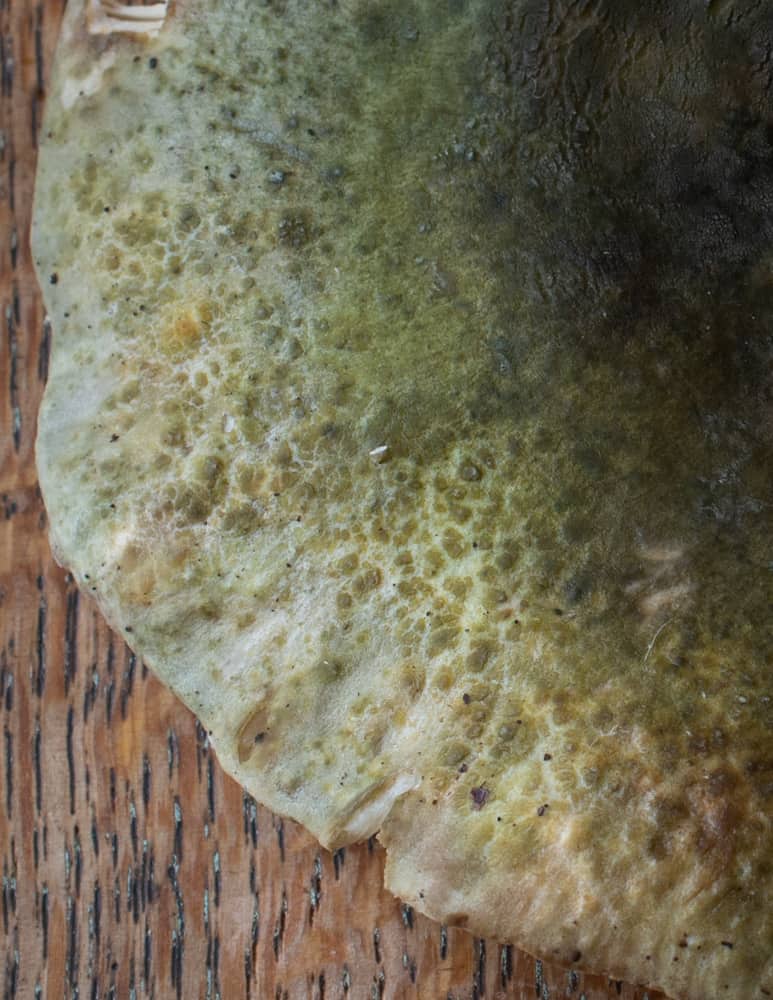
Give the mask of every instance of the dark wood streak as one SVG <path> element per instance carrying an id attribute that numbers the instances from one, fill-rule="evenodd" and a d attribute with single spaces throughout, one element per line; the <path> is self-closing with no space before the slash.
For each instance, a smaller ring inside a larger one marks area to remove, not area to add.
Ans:
<path id="1" fill-rule="evenodd" d="M 5 758 L 6 812 L 9 819 L 12 817 L 13 809 L 13 735 L 7 727 L 4 730 Z"/>
<path id="2" fill-rule="evenodd" d="M 5 886 L 3 886 L 2 901 L 2 907 L 3 929 L 6 935 L 8 934 L 8 904 L 7 895 L 5 890 Z"/>
<path id="3" fill-rule="evenodd" d="M 19 981 L 20 965 L 20 954 L 18 944 L 19 936 L 18 929 L 15 925 L 13 933 L 14 948 L 12 955 L 7 962 L 6 967 L 6 983 L 5 994 L 11 1000 L 17 996 L 17 989 Z"/>
<path id="4" fill-rule="evenodd" d="M 373 930 L 372 939 L 374 960 L 376 964 L 381 964 L 381 948 L 380 950 L 381 936 L 378 926 Z"/>
<path id="5" fill-rule="evenodd" d="M 285 858 L 284 829 L 283 819 L 279 818 L 276 821 L 276 828 L 277 844 L 279 849 L 280 859 L 284 864 Z"/>
<path id="6" fill-rule="evenodd" d="M 322 892 L 322 866 L 320 857 L 318 854 L 314 860 L 313 870 L 310 881 L 309 896 L 309 925 L 313 924 L 315 911 L 321 902 Z"/>
<path id="7" fill-rule="evenodd" d="M 42 732 L 39 719 L 36 718 L 32 752 L 35 783 L 35 806 L 36 812 L 39 816 L 42 810 L 43 782 L 43 778 L 41 758 L 41 750 Z"/>
<path id="8" fill-rule="evenodd" d="M 65 627 L 65 644 L 64 667 L 65 693 L 68 693 L 77 671 L 78 653 L 77 639 L 79 594 L 73 584 L 67 595 L 67 607 Z"/>
<path id="9" fill-rule="evenodd" d="M 35 41 L 36 96 L 42 97 L 44 92 L 44 48 L 43 25 L 43 4 L 38 4 L 36 8 L 34 37 Z M 33 141 L 37 141 L 37 135 L 32 136 Z"/>
<path id="10" fill-rule="evenodd" d="M 152 931 L 146 923 L 144 940 L 143 963 L 143 977 L 146 987 L 151 981 L 152 944 Z"/>
<path id="11" fill-rule="evenodd" d="M 12 150 L 8 163 L 8 181 L 9 203 L 12 211 L 15 210 L 15 186 L 16 162 Z M 13 233 L 16 233 L 15 228 Z"/>
<path id="12" fill-rule="evenodd" d="M 121 714 L 122 719 L 126 719 L 127 715 L 128 701 L 132 693 L 136 663 L 136 658 L 132 652 L 126 650 L 126 666 L 123 673 L 120 698 Z"/>
<path id="13" fill-rule="evenodd" d="M 79 975 L 79 959 L 77 911 L 73 897 L 68 895 L 66 902 L 66 929 L 67 955 L 65 963 L 65 969 L 69 985 L 73 988 L 77 986 Z"/>
<path id="14" fill-rule="evenodd" d="M 137 813 L 133 797 L 129 799 L 129 830 L 130 840 L 132 847 L 132 853 L 135 859 L 137 857 L 138 849 Z"/>
<path id="15" fill-rule="evenodd" d="M 101 890 L 99 881 L 95 881 L 93 893 L 92 912 L 92 925 L 93 936 L 98 950 L 101 940 Z"/>
<path id="16" fill-rule="evenodd" d="M 8 343 L 9 359 L 9 375 L 8 380 L 10 405 L 12 417 L 12 438 L 14 450 L 18 453 L 21 444 L 22 424 L 22 413 L 19 396 L 18 375 L 18 355 L 17 324 L 14 310 L 6 306 L 6 334 Z M 12 250 L 12 266 L 15 266 L 15 251 Z"/>
<path id="17" fill-rule="evenodd" d="M 244 958 L 245 991 L 245 994 L 248 999 L 252 997 L 252 965 L 249 951 L 245 951 Z"/>
<path id="18" fill-rule="evenodd" d="M 70 705 L 68 709 L 67 718 L 66 745 L 66 754 L 68 773 L 69 803 L 69 810 L 71 815 L 75 815 L 76 793 L 76 782 L 75 767 L 73 745 L 74 723 L 74 708 Z"/>
<path id="19" fill-rule="evenodd" d="M 283 942 L 285 931 L 288 907 L 286 891 L 283 887 L 279 912 L 275 925 L 272 939 L 274 955 L 275 959 L 278 959 L 280 950 Z"/>
<path id="20" fill-rule="evenodd" d="M 176 760 L 178 756 L 176 737 L 174 730 L 170 728 L 167 733 L 167 752 L 168 774 L 168 779 L 171 780 Z"/>
<path id="21" fill-rule="evenodd" d="M 257 813 L 257 803 L 246 791 L 243 795 L 242 805 L 244 829 L 245 838 L 249 837 L 251 839 L 253 848 L 257 848 L 258 840 Z"/>
<path id="22" fill-rule="evenodd" d="M 42 941 L 42 960 L 45 964 L 48 959 L 48 939 L 49 917 L 49 892 L 47 884 L 44 883 L 41 893 L 41 919 Z"/>
<path id="23" fill-rule="evenodd" d="M 215 819 L 215 789 L 214 762 L 210 753 L 207 759 L 207 797 L 208 813 L 210 822 L 214 823 Z"/>
<path id="24" fill-rule="evenodd" d="M 512 980 L 513 972 L 513 950 L 511 945 L 502 945 L 500 951 L 500 983 L 502 989 L 506 989 L 508 984 Z"/>
<path id="25" fill-rule="evenodd" d="M 151 767 L 149 759 L 147 755 L 143 754 L 142 765 L 142 792 L 143 804 L 146 812 L 150 802 L 151 792 Z"/>
<path id="26" fill-rule="evenodd" d="M 48 319 L 44 319 L 38 355 L 38 362 L 37 373 L 39 381 L 45 385 L 48 379 L 51 337 L 51 325 Z"/>
<path id="27" fill-rule="evenodd" d="M 79 832 L 79 828 L 75 824 L 73 838 L 73 862 L 75 889 L 76 898 L 80 898 L 81 886 L 83 873 L 82 860 L 82 855 Z"/>
<path id="28" fill-rule="evenodd" d="M 183 815 L 179 797 L 175 796 L 173 805 L 174 825 L 174 854 L 176 859 L 183 860 Z"/>
<path id="29" fill-rule="evenodd" d="M 476 939 L 474 947 L 476 955 L 476 966 L 473 973 L 473 991 L 472 993 L 474 1000 L 481 997 L 485 996 L 486 980 L 486 941 L 481 939 Z"/>
<path id="30" fill-rule="evenodd" d="M 222 879 L 221 874 L 221 859 L 219 850 L 216 849 L 213 855 L 212 868 L 213 866 L 213 897 L 215 908 L 220 908 L 221 890 Z"/>
<path id="31" fill-rule="evenodd" d="M 114 689 L 114 683 L 111 678 L 105 689 L 105 697 L 106 719 L 107 726 L 109 727 L 112 720 L 113 701 Z"/>
<path id="32" fill-rule="evenodd" d="M 35 687 L 35 691 L 38 698 L 42 697 L 44 692 L 46 673 L 45 644 L 46 618 L 47 613 L 45 595 L 41 595 L 38 607 L 36 652 L 37 656 Z M 38 577 L 41 591 L 43 587 L 42 577 Z"/>

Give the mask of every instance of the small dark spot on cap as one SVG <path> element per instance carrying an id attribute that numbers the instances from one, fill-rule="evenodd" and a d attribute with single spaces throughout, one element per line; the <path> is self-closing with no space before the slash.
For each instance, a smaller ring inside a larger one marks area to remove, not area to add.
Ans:
<path id="1" fill-rule="evenodd" d="M 51 285 L 55 285 L 57 284 L 59 279 L 57 273 L 52 273 L 50 276 L 49 280 Z"/>
<path id="2" fill-rule="evenodd" d="M 722 946 L 731 949 L 734 947 L 733 942 L 722 940 L 724 941 L 721 941 Z"/>
<path id="3" fill-rule="evenodd" d="M 150 69 L 156 69 L 158 65 L 158 58 L 154 56 L 149 58 L 148 63 Z"/>
<path id="4" fill-rule="evenodd" d="M 575 963 L 579 962 L 582 957 L 582 952 L 576 949 L 572 954 L 571 959 L 571 963 Z"/>
<path id="5" fill-rule="evenodd" d="M 112 433 L 110 437 L 110 442 L 112 443 L 118 440 L 120 436 L 116 433 Z"/>
<path id="6" fill-rule="evenodd" d="M 471 700 L 472 700 L 470 695 L 469 694 L 465 692 L 462 697 L 463 702 L 467 705 L 470 704 Z"/>
<path id="7" fill-rule="evenodd" d="M 544 761 L 548 761 L 552 760 L 552 754 L 548 753 L 546 753 L 542 756 Z"/>
<path id="8" fill-rule="evenodd" d="M 538 807 L 537 812 L 538 816 L 543 816 L 546 812 L 548 810 L 549 806 L 548 804 L 545 804 Z"/>
<path id="9" fill-rule="evenodd" d="M 489 790 L 484 786 L 472 788 L 470 792 L 474 810 L 481 810 L 489 798 Z"/>

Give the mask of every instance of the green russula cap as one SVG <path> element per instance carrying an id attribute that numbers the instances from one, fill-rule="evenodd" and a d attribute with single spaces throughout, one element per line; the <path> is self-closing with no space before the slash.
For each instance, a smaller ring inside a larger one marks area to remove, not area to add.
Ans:
<path id="1" fill-rule="evenodd" d="M 728 3 L 508 0 L 325 3 L 179 0 L 172 8 L 101 8 L 70 0 L 46 114 L 36 193 L 34 253 L 54 332 L 50 377 L 40 416 L 38 462 L 55 551 L 130 643 L 204 721 L 222 762 L 261 802 L 300 821 L 331 848 L 379 832 L 388 852 L 387 881 L 399 895 L 437 918 L 516 943 L 540 955 L 666 989 L 675 997 L 761 998 L 773 993 L 773 720 L 771 680 L 773 581 L 773 253 L 773 15 L 765 3 L 742 10 Z"/>

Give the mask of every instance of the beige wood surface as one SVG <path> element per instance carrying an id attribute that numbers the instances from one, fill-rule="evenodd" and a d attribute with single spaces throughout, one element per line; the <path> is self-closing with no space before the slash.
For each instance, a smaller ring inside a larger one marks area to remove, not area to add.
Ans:
<path id="1" fill-rule="evenodd" d="M 0 0 L 0 748 L 1 978 L 4 998 L 320 998 L 575 998 L 644 1000 L 646 991 L 542 964 L 512 949 L 440 927 L 403 906 L 382 889 L 383 855 L 374 843 L 329 855 L 301 830 L 261 808 L 222 773 L 195 718 L 144 669 L 51 559 L 33 459 L 36 412 L 45 382 L 51 338 L 34 277 L 28 242 L 36 144 L 50 63 L 63 6 L 59 0 Z"/>

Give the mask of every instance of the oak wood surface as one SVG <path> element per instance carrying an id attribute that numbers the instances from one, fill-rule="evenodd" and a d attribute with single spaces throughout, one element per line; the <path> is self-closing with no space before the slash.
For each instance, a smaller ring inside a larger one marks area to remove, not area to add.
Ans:
<path id="1" fill-rule="evenodd" d="M 0 729 L 0 820 L 2 971 L 3 998 L 133 998 L 364 998 L 579 998 L 645 1000 L 646 991 L 542 964 L 514 949 L 439 926 L 402 905 L 382 888 L 383 852 L 373 843 L 329 854 L 293 823 L 271 815 L 223 774 L 196 719 L 148 673 L 51 558 L 33 456 L 36 414 L 46 377 L 51 338 L 33 272 L 28 241 L 36 147 L 48 75 L 63 7 L 62 0 L 0 0 Z"/>

